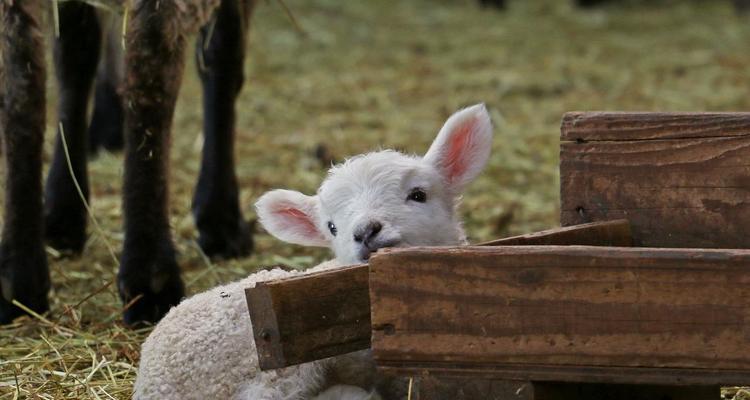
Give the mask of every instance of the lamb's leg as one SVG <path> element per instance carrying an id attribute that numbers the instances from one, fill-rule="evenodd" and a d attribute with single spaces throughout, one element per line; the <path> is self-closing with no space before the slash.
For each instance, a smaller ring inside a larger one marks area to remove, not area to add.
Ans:
<path id="1" fill-rule="evenodd" d="M 40 29 L 40 0 L 24 0 L 14 2 L 0 1 L 0 83 L 0 133 L 4 145 L 5 163 L 5 205 L 2 238 L 0 245 L 0 324 L 8 323 L 24 311 L 11 304 L 14 299 L 40 314 L 48 309 L 47 294 L 49 287 L 49 276 L 43 242 L 42 197 L 42 147 L 45 124 L 45 68 L 43 35 Z"/>
<path id="2" fill-rule="evenodd" d="M 237 182 L 234 166 L 234 150 L 235 102 L 243 83 L 243 65 L 245 50 L 245 34 L 253 1 L 233 0 L 223 0 L 212 23 L 201 29 L 196 49 L 197 64 L 203 87 L 204 133 L 205 138 L 200 173 L 193 201 L 193 211 L 199 234 L 199 243 L 205 253 L 212 256 L 236 257 L 248 254 L 252 248 L 251 232 L 240 211 Z"/>
<path id="3" fill-rule="evenodd" d="M 122 18 L 114 12 L 110 12 L 105 16 L 100 12 L 100 18 L 104 26 L 103 33 L 104 46 L 100 64 L 98 68 L 94 93 L 94 104 L 91 122 L 89 129 L 89 152 L 95 154 L 101 146 L 109 151 L 119 151 L 124 147 L 123 127 L 124 121 L 122 100 L 119 90 L 124 79 L 124 70 L 121 37 L 121 26 Z"/>
<path id="4" fill-rule="evenodd" d="M 84 197 L 88 200 L 89 192 L 86 160 L 87 162 L 87 106 L 98 61 L 101 35 L 99 21 L 94 7 L 84 2 L 59 2 L 59 35 L 54 44 L 54 61 L 59 90 L 58 127 L 62 126 L 70 162 L 77 182 Z M 45 220 L 47 241 L 54 248 L 76 252 L 81 252 L 86 240 L 87 211 L 71 176 L 61 135 L 58 130 L 54 154 L 46 184 L 45 197 Z"/>
<path id="5" fill-rule="evenodd" d="M 123 319 L 130 325 L 145 321 L 153 322 L 158 320 L 183 297 L 184 291 L 175 257 L 168 218 L 168 152 L 171 124 L 183 69 L 185 40 L 180 28 L 176 2 L 142 0 L 135 3 L 136 7 L 130 10 L 126 38 L 126 88 L 125 95 L 126 141 L 124 191 L 125 240 L 118 280 L 120 294 L 124 303 L 129 305 Z"/>

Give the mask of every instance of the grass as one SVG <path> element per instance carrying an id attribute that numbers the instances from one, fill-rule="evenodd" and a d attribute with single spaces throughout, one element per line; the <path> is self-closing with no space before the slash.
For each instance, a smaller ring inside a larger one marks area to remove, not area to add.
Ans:
<path id="1" fill-rule="evenodd" d="M 363 2 L 285 0 L 306 35 L 299 35 L 278 2 L 262 2 L 252 19 L 244 90 L 238 102 L 237 170 L 241 188 L 241 203 L 248 218 L 254 218 L 252 204 L 266 189 L 284 187 L 313 193 L 328 167 L 314 155 L 323 146 L 334 160 L 379 147 L 392 147 L 415 153 L 424 152 L 447 115 L 461 106 L 486 101 L 497 128 L 489 167 L 465 195 L 463 212 L 472 242 L 556 226 L 558 219 L 558 140 L 560 115 L 568 110 L 749 110 L 750 24 L 734 15 L 728 1 L 628 1 L 592 11 L 580 11 L 559 0 L 513 1 L 505 13 L 482 10 L 469 0 L 427 0 Z M 66 258 L 48 250 L 53 283 L 50 315 L 25 318 L 0 329 L 0 399 L 29 398 L 128 398 L 135 377 L 140 345 L 150 330 L 131 331 L 119 323 L 121 306 L 112 282 L 117 268 L 104 243 L 119 249 L 122 244 L 121 197 L 122 155 L 103 154 L 90 163 L 92 210 L 102 230 L 90 229 L 90 239 L 81 258 Z M 211 262 L 199 252 L 189 205 L 199 165 L 201 141 L 200 86 L 190 61 L 174 122 L 171 179 L 171 222 L 187 289 L 191 293 L 247 275 L 259 266 L 284 262 L 304 269 L 327 256 L 325 251 L 284 244 L 258 230 L 255 254 L 247 259 Z M 45 161 L 49 161 L 54 129 L 54 82 L 50 81 L 49 125 Z M 746 398 L 749 392 L 735 389 L 724 392 L 729 397 Z"/>

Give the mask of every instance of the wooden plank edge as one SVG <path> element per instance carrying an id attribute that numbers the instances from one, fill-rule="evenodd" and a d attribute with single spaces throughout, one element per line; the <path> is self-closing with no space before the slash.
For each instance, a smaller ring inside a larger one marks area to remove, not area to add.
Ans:
<path id="1" fill-rule="evenodd" d="M 271 287 L 275 286 L 292 284 L 296 281 L 305 280 L 312 278 L 319 278 L 329 276 L 337 276 L 343 273 L 364 273 L 366 274 L 369 267 L 367 264 L 358 264 L 320 271 L 305 273 L 288 277 L 280 278 L 262 282 L 263 286 Z"/>
<path id="2" fill-rule="evenodd" d="M 628 247 L 633 245 L 631 227 L 629 221 L 625 219 L 618 220 L 594 222 L 551 229 L 533 233 L 494 240 L 477 244 L 476 246 L 499 246 L 522 245 L 588 245 L 622 247 Z"/>
<path id="3" fill-rule="evenodd" d="M 343 337 L 328 346 L 321 346 L 310 348 L 307 358 L 299 358 L 296 352 L 285 353 L 278 316 L 276 315 L 274 293 L 281 288 L 294 288 L 311 280 L 323 280 L 340 279 L 342 274 L 363 276 L 366 282 L 369 278 L 369 266 L 364 264 L 308 273 L 257 283 L 255 287 L 245 289 L 246 299 L 251 320 L 253 335 L 258 354 L 260 370 L 276 369 L 369 348 L 370 340 L 369 327 L 366 335 Z M 369 292 L 367 284 L 350 289 L 365 294 Z"/>
<path id="4" fill-rule="evenodd" d="M 750 370 L 730 370 L 686 368 L 638 367 L 608 367 L 586 366 L 546 365 L 525 364 L 521 365 L 510 364 L 464 365 L 456 363 L 427 363 L 390 362 L 386 360 L 377 360 L 377 370 L 381 373 L 406 377 L 443 376 L 455 378 L 530 381 L 539 382 L 575 382 L 621 384 L 676 385 L 710 385 L 741 386 L 750 385 Z"/>
<path id="5" fill-rule="evenodd" d="M 561 141 L 574 142 L 661 140 L 698 139 L 740 137 L 750 137 L 750 113 L 746 112 L 641 112 L 595 111 L 573 111 L 564 113 L 561 119 Z"/>
<path id="6" fill-rule="evenodd" d="M 268 285 L 263 282 L 258 282 L 254 288 L 249 288 L 245 289 L 246 300 L 250 316 L 253 334 L 261 370 L 280 368 L 287 366 L 282 347 L 280 344 L 280 334 L 270 292 Z"/>

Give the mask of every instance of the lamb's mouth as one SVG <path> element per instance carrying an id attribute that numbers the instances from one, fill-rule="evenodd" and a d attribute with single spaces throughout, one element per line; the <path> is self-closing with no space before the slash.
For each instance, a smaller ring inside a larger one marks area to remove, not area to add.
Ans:
<path id="1" fill-rule="evenodd" d="M 383 248 L 400 247 L 406 247 L 399 239 L 395 239 L 379 242 L 369 243 L 365 246 L 362 246 L 359 252 L 360 262 L 367 263 L 372 254 Z"/>

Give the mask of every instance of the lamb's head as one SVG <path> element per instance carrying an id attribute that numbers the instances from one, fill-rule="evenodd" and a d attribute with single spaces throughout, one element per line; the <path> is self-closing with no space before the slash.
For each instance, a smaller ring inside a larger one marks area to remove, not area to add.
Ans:
<path id="1" fill-rule="evenodd" d="M 483 103 L 459 111 L 448 119 L 424 157 L 410 156 L 389 150 L 370 153 L 354 157 L 332 168 L 315 196 L 307 196 L 298 192 L 286 190 L 273 190 L 263 195 L 256 204 L 260 221 L 266 230 L 281 240 L 304 245 L 332 247 L 338 261 L 344 264 L 351 264 L 367 261 L 372 252 L 385 247 L 402 247 L 422 245 L 454 245 L 463 243 L 465 238 L 456 209 L 463 188 L 481 172 L 490 154 L 492 129 L 489 116 Z"/>

